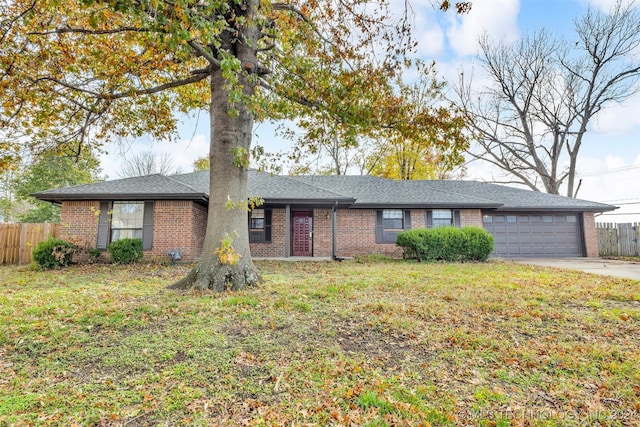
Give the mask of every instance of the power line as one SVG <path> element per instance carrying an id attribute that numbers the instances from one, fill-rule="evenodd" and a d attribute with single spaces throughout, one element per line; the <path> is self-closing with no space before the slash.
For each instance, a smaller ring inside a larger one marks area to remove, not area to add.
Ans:
<path id="1" fill-rule="evenodd" d="M 636 164 L 636 165 L 625 166 L 621 167 L 604 170 L 590 172 L 579 174 L 582 177 L 595 176 L 607 174 L 611 173 L 624 172 L 626 171 L 640 168 L 640 164 Z"/>
<path id="2" fill-rule="evenodd" d="M 632 212 L 628 213 L 603 213 L 600 215 L 598 216 L 611 216 L 630 215 L 640 215 L 640 212 Z"/>
<path id="3" fill-rule="evenodd" d="M 640 204 L 640 201 L 636 201 L 636 202 L 617 203 L 614 204 L 621 206 L 624 205 L 636 205 Z"/>
<path id="4" fill-rule="evenodd" d="M 640 196 L 637 196 L 628 198 L 620 199 L 616 199 L 606 200 L 602 202 L 609 203 L 624 202 L 632 200 L 640 200 Z"/>

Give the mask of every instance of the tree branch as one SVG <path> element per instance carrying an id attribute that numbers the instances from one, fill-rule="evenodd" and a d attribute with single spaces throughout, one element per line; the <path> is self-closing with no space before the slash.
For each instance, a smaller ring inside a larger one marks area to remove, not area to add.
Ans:
<path id="1" fill-rule="evenodd" d="M 302 21 L 309 25 L 320 39 L 324 42 L 333 46 L 333 42 L 325 37 L 314 24 L 301 10 L 294 6 L 290 4 L 282 3 L 273 3 L 272 6 L 273 10 L 282 11 L 288 11 L 293 13 L 299 17 Z"/>
<path id="2" fill-rule="evenodd" d="M 105 29 L 93 30 L 82 28 L 74 28 L 69 27 L 65 28 L 58 28 L 50 31 L 38 32 L 31 32 L 27 35 L 36 35 L 43 36 L 55 34 L 76 33 L 82 34 L 97 35 L 104 35 L 121 33 L 126 32 L 150 32 L 151 30 L 145 28 L 131 27 L 124 27 L 116 29 L 107 30 Z"/>
<path id="3" fill-rule="evenodd" d="M 191 72 L 195 74 L 188 78 L 173 81 L 149 88 L 128 91 L 119 93 L 105 94 L 75 86 L 67 83 L 61 80 L 50 77 L 44 77 L 37 80 L 42 81 L 50 81 L 68 89 L 74 91 L 87 94 L 97 99 L 108 100 L 113 100 L 135 96 L 154 94 L 165 90 L 182 86 L 198 82 L 210 76 L 210 71 L 206 69 L 201 70 L 195 70 Z"/>
<path id="4" fill-rule="evenodd" d="M 165 90 L 182 86 L 198 82 L 210 76 L 210 72 L 198 74 L 185 79 L 172 81 L 161 85 L 150 88 L 138 90 L 134 90 L 125 92 L 108 95 L 98 95 L 100 99 L 112 100 L 141 95 L 148 95 L 157 93 Z"/>
<path id="5" fill-rule="evenodd" d="M 205 58 L 211 65 L 216 67 L 220 67 L 221 62 L 210 54 L 202 45 L 194 40 L 190 40 L 188 43 L 191 48 L 199 55 Z"/>

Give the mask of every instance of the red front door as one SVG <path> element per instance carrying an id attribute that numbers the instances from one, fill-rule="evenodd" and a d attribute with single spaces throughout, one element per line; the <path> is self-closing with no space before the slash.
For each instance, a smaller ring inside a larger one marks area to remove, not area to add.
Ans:
<path id="1" fill-rule="evenodd" d="M 292 214 L 292 233 L 291 237 L 292 241 L 292 256 L 312 256 L 312 212 L 308 211 L 294 211 Z"/>

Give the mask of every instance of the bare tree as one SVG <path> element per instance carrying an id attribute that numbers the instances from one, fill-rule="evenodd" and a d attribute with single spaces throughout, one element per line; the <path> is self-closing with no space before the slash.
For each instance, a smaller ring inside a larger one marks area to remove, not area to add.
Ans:
<path id="1" fill-rule="evenodd" d="M 151 150 L 135 153 L 130 157 L 125 159 L 118 173 L 121 178 L 142 176 L 154 174 L 171 175 L 182 173 L 179 168 L 175 168 L 172 163 L 171 156 L 167 153 L 159 156 Z"/>
<path id="2" fill-rule="evenodd" d="M 491 81 L 490 86 L 480 91 L 474 91 L 462 73 L 458 93 L 464 108 L 469 115 L 478 149 L 470 153 L 474 158 L 486 161 L 505 171 L 510 178 L 499 182 L 524 184 L 534 190 L 560 195 L 561 187 L 566 183 L 566 196 L 575 197 L 579 189 L 575 182 L 578 157 L 590 120 L 606 107 L 622 102 L 639 90 L 640 62 L 636 52 L 640 47 L 640 14 L 634 2 L 628 3 L 618 1 L 608 14 L 589 7 L 585 16 L 575 22 L 576 41 L 572 43 L 556 39 L 543 30 L 525 38 L 513 45 L 492 42 L 486 35 L 480 39 L 481 62 Z"/>

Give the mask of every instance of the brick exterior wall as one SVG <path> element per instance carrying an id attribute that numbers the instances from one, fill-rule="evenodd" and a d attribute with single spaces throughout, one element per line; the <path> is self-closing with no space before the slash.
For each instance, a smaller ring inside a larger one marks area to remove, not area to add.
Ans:
<path id="1" fill-rule="evenodd" d="M 285 235 L 286 213 L 285 208 L 281 209 L 272 209 L 272 226 L 271 231 L 272 235 L 272 239 L 270 243 L 250 243 L 250 252 L 253 257 L 285 257 Z"/>
<path id="2" fill-rule="evenodd" d="M 461 209 L 460 211 L 461 223 L 461 227 L 470 226 L 475 226 L 483 229 L 482 217 L 482 213 L 480 209 Z"/>
<path id="3" fill-rule="evenodd" d="M 595 223 L 595 216 L 593 212 L 585 212 L 582 214 L 583 222 L 583 230 L 582 230 L 584 238 L 586 254 L 585 252 L 585 257 L 599 257 L 599 249 L 598 244 L 597 231 Z"/>
<path id="4" fill-rule="evenodd" d="M 168 259 L 167 252 L 174 249 L 181 249 L 184 260 L 191 260 L 195 258 L 193 240 L 194 231 L 193 230 L 193 202 L 184 200 L 157 200 L 154 204 L 153 242 L 151 251 L 145 251 L 145 256 L 153 256 Z"/>
<path id="5" fill-rule="evenodd" d="M 207 213 L 206 208 L 191 201 L 167 201 L 161 200 L 154 203 L 153 249 L 145 252 L 145 257 L 168 259 L 166 252 L 175 248 L 180 248 L 183 253 L 183 261 L 190 261 L 199 256 L 201 252 L 206 228 Z M 97 241 L 98 221 L 99 201 L 63 201 L 61 212 L 61 238 L 71 240 L 88 248 L 95 248 Z"/>
<path id="6" fill-rule="evenodd" d="M 61 219 L 60 238 L 72 241 L 77 244 L 88 249 L 95 248 L 97 243 L 98 218 L 100 203 L 97 201 L 63 201 L 61 207 Z"/>
<path id="7" fill-rule="evenodd" d="M 313 257 L 331 257 L 333 254 L 333 225 L 333 214 L 332 209 L 313 209 Z"/>
<path id="8" fill-rule="evenodd" d="M 208 209 L 204 206 L 194 203 L 192 204 L 192 227 L 191 232 L 192 236 L 191 243 L 191 253 L 194 260 L 201 256 L 205 236 L 207 227 L 207 223 Z"/>
<path id="9" fill-rule="evenodd" d="M 337 242 L 337 257 L 351 257 L 359 255 L 378 253 L 393 257 L 402 257 L 402 250 L 394 244 L 376 244 L 376 209 L 339 209 L 337 212 L 337 227 L 338 231 Z"/>
<path id="10" fill-rule="evenodd" d="M 411 215 L 412 229 L 419 228 L 425 228 L 426 226 L 426 210 L 424 209 L 413 209 L 409 211 L 411 211 Z"/>

